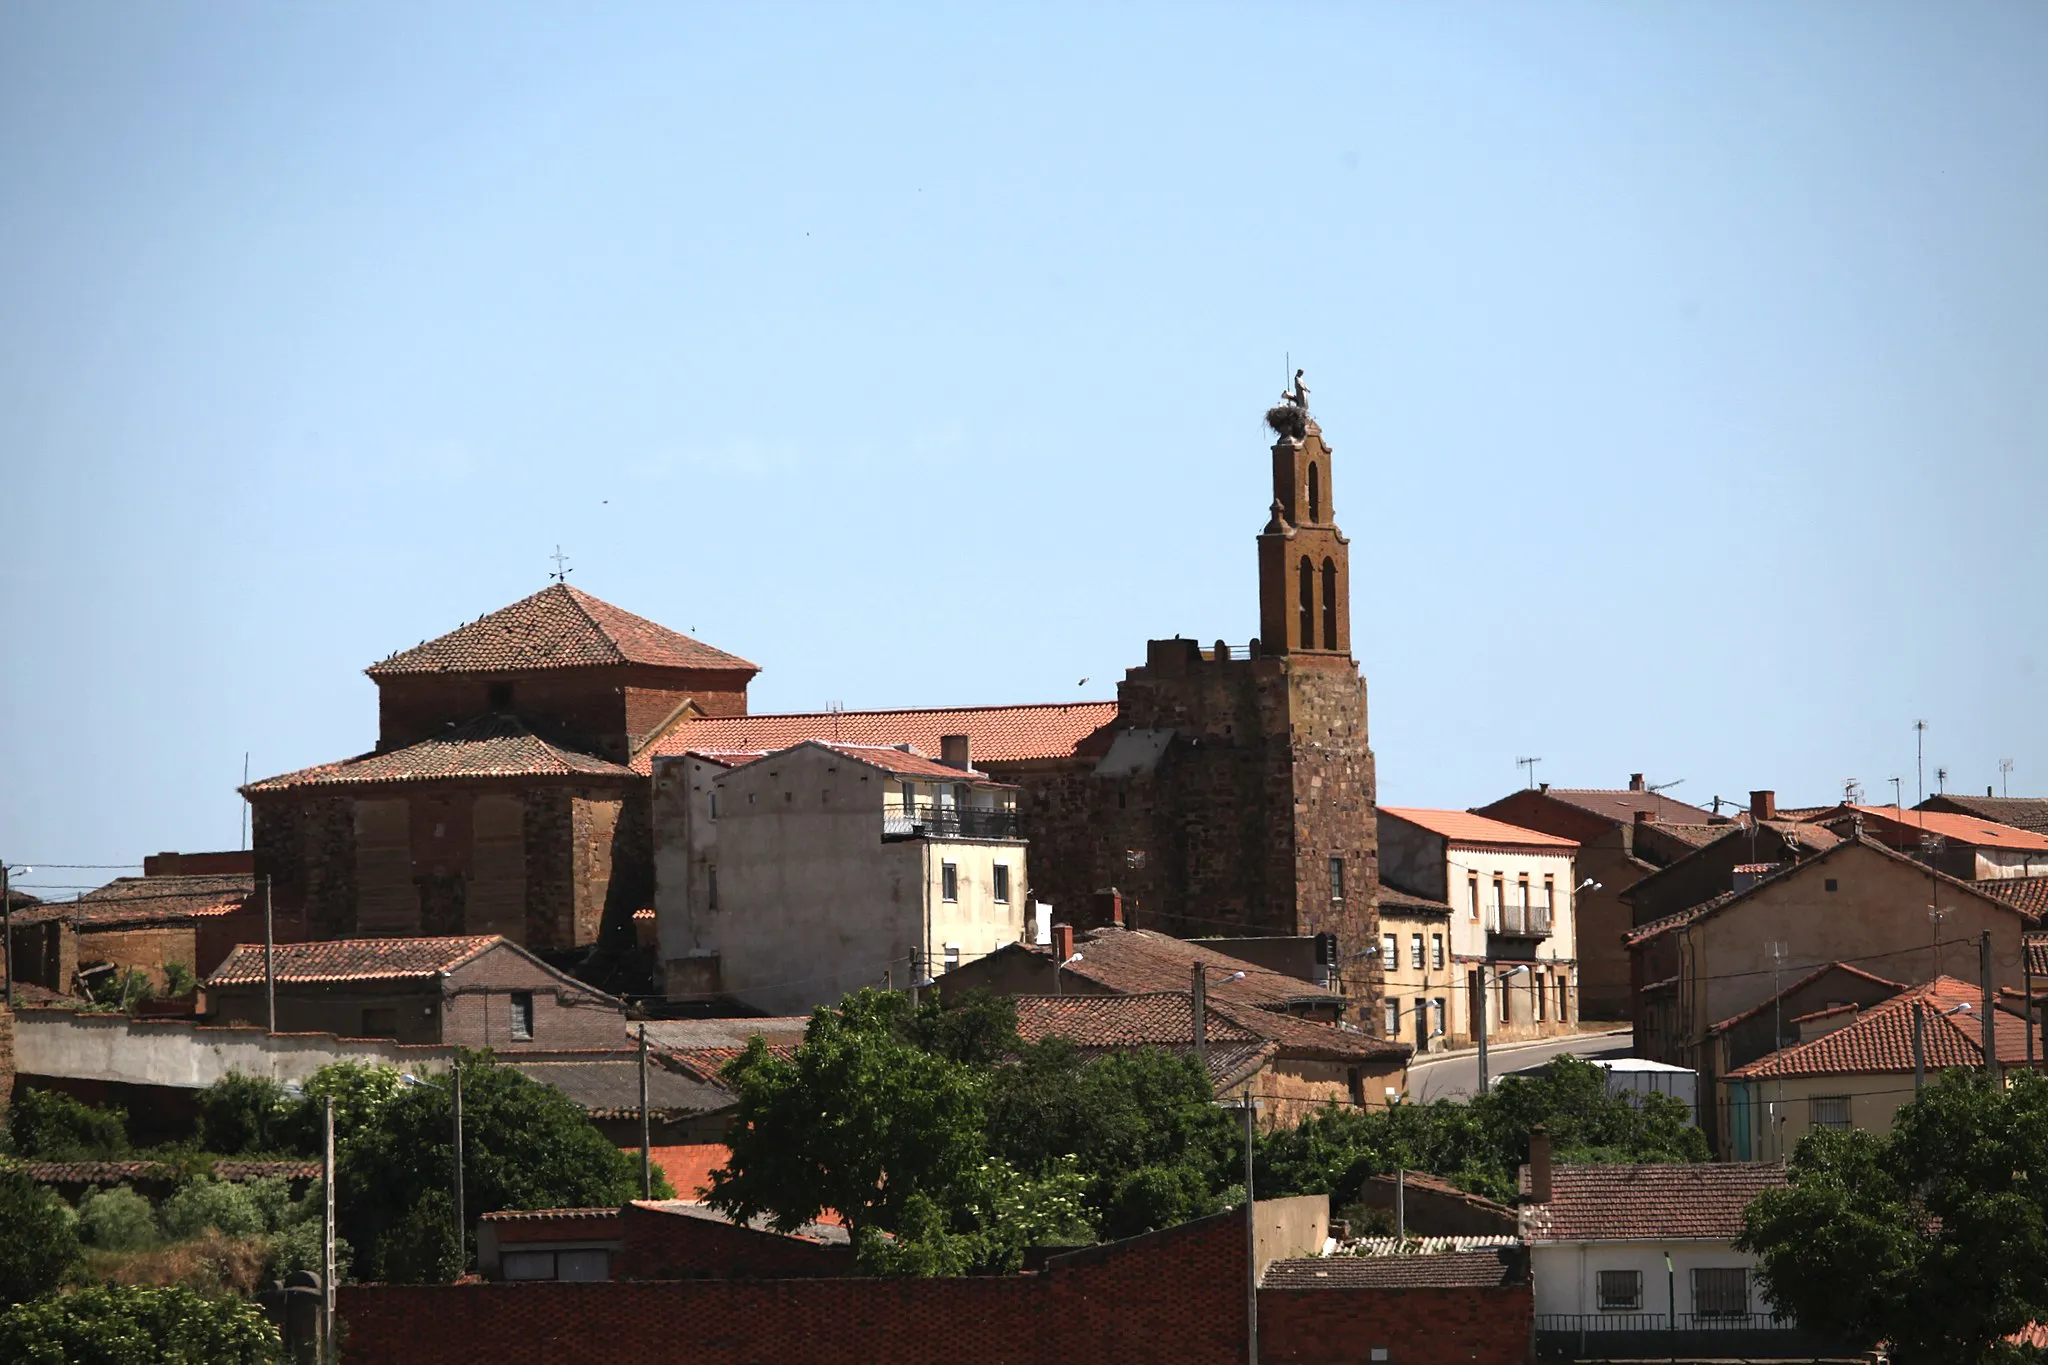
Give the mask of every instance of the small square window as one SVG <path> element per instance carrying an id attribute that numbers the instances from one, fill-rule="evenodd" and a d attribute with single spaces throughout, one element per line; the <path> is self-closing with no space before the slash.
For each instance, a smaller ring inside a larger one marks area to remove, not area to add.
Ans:
<path id="1" fill-rule="evenodd" d="M 944 953 L 945 970 L 951 972 L 959 967 L 961 958 L 961 947 L 956 944 L 945 944 Z"/>
<path id="2" fill-rule="evenodd" d="M 942 879 L 942 900 L 949 903 L 957 902 L 959 889 L 957 864 L 951 862 L 943 862 L 941 867 Z"/>
<path id="3" fill-rule="evenodd" d="M 1642 1304 L 1642 1273 L 1637 1270 L 1603 1270 L 1598 1273 L 1599 1310 L 1605 1312 L 1624 1311 L 1639 1311 Z"/>
<path id="4" fill-rule="evenodd" d="M 1010 900 L 1010 867 L 1006 864 L 997 863 L 993 869 L 993 898 L 996 903 L 1008 904 Z"/>
<path id="5" fill-rule="evenodd" d="M 1345 896 L 1344 871 L 1344 860 L 1340 857 L 1331 857 L 1328 861 L 1331 892 L 1331 899 L 1336 900 L 1343 900 Z"/>
<path id="6" fill-rule="evenodd" d="M 534 1035 L 534 998 L 532 992 L 518 991 L 510 994 L 510 1037 L 516 1041 L 531 1041 Z"/>
<path id="7" fill-rule="evenodd" d="M 1812 1127 L 1843 1131 L 1849 1129 L 1849 1100 L 1846 1095 L 1836 1096 L 1812 1096 L 1809 1100 L 1810 1111 L 1809 1122 Z"/>
<path id="8" fill-rule="evenodd" d="M 1824 888 L 1826 892 L 1832 893 L 1838 891 L 1838 884 L 1837 879 L 1829 878 L 1824 881 Z"/>
<path id="9" fill-rule="evenodd" d="M 375 1007 L 363 1009 L 361 1017 L 361 1036 L 371 1038 L 395 1038 L 397 1034 L 397 1012 L 395 1007 Z"/>
<path id="10" fill-rule="evenodd" d="M 1740 1267 L 1725 1268 L 1695 1268 L 1691 1273 L 1695 1315 L 1705 1317 L 1740 1317 L 1748 1312 L 1747 1270 Z"/>

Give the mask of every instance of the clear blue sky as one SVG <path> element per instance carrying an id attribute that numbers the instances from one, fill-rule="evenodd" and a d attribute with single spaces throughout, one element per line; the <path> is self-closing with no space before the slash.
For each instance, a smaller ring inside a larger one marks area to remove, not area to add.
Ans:
<path id="1" fill-rule="evenodd" d="M 1518 786 L 1521 754 L 1558 784 L 1618 785 L 1640 770 L 1696 803 L 1766 785 L 1799 802 L 1913 775 L 1913 718 L 1956 789 L 1983 790 L 2010 756 L 2014 793 L 2048 793 L 2042 592 L 2048 352 L 2048 5 L 1915 3 L 1005 7 L 20 3 L 0 9 L 0 444 L 6 511 L 0 849 L 10 861 L 128 863 L 155 849 L 234 846 L 244 751 L 256 776 L 360 752 L 375 738 L 370 662 L 542 587 L 559 541 L 582 589 L 760 662 L 756 710 L 1107 698 L 1150 636 L 1245 639 L 1257 630 L 1252 547 L 1270 496 L 1261 412 L 1298 362 L 1337 454 L 1334 507 L 1353 544 L 1355 633 L 1388 802 L 1466 807 Z"/>

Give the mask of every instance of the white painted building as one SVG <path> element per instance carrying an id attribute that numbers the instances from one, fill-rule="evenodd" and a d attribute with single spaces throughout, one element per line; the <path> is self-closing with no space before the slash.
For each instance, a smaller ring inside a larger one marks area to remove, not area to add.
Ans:
<path id="1" fill-rule="evenodd" d="M 1476 1002 L 1484 998 L 1489 1040 L 1539 1037 L 1572 1032 L 1580 1015 L 1576 975 L 1574 841 L 1460 811 L 1381 807 L 1378 812 L 1381 883 L 1398 894 L 1382 896 L 1381 921 L 1386 1036 L 1414 1040 L 1424 1035 L 1416 1016 L 1422 1010 L 1433 1046 L 1472 1041 Z"/>
<path id="2" fill-rule="evenodd" d="M 657 943 L 670 998 L 730 997 L 777 1015 L 801 1012 L 867 986 L 904 987 L 1026 937 L 1027 847 L 1016 835 L 1015 789 L 971 770 L 963 740 L 945 763 L 907 748 L 805 742 L 766 755 L 690 753 L 656 759 L 654 810 Z"/>

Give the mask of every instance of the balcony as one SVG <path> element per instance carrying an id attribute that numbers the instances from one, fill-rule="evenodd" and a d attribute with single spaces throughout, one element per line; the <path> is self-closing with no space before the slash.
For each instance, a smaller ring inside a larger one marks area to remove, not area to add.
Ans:
<path id="1" fill-rule="evenodd" d="M 1535 1320 L 1538 1357 L 1545 1360 L 1788 1359 L 1855 1358 L 1862 1352 L 1800 1330 L 1792 1319 L 1766 1314 L 1678 1314 L 1674 1320 L 1663 1313 L 1614 1312 L 1597 1314 L 1537 1314 Z"/>
<path id="2" fill-rule="evenodd" d="M 926 838 L 943 839 L 1014 840 L 1021 837 L 1016 811 L 1009 808 L 979 808 L 940 804 L 920 804 L 912 807 L 890 807 L 885 809 L 882 838 L 886 841 Z"/>

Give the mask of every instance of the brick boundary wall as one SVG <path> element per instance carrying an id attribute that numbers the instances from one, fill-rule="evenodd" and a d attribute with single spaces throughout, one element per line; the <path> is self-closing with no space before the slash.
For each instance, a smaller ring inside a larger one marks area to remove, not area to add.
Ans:
<path id="1" fill-rule="evenodd" d="M 695 1279 L 791 1279 L 842 1276 L 855 1273 L 851 1245 L 830 1245 L 630 1203 L 620 1211 L 619 1226 L 623 1246 L 612 1271 L 617 1279 L 636 1281 Z"/>
<path id="2" fill-rule="evenodd" d="M 1491 1288 L 1360 1289 L 1356 1288 L 1263 1290 L 1259 1297 L 1262 1365 L 1336 1365 L 1372 1359 L 1375 1348 L 1384 1348 L 1389 1365 L 1517 1365 L 1534 1359 L 1533 1294 L 1529 1284 Z"/>

